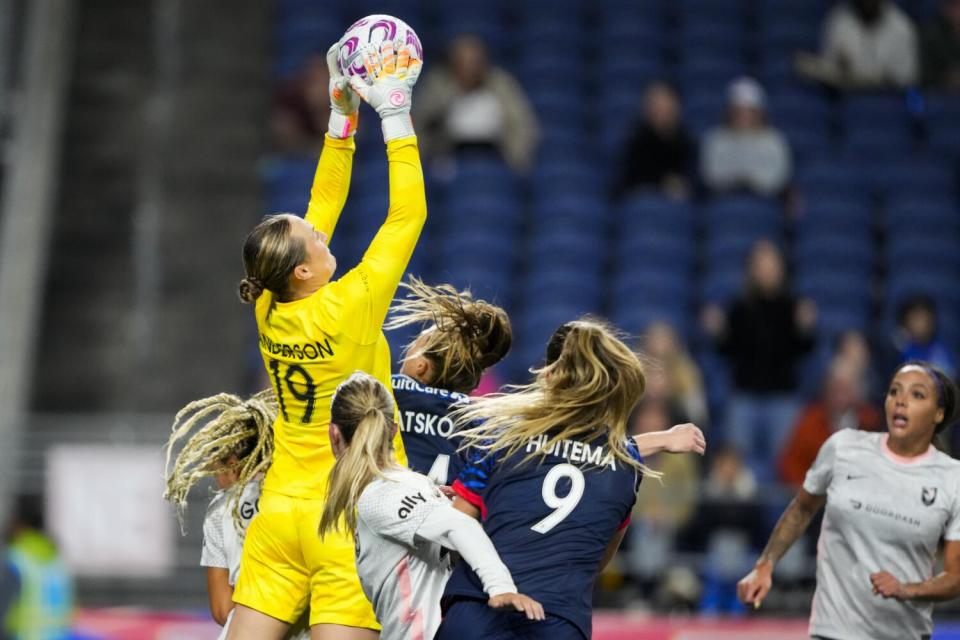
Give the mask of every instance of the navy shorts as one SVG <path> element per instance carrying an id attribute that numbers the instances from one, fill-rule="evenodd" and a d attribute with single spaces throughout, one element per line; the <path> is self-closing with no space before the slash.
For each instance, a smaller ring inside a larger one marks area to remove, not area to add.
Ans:
<path id="1" fill-rule="evenodd" d="M 435 636 L 435 640 L 504 640 L 511 639 L 534 640 L 586 640 L 584 635 L 571 621 L 547 613 L 545 621 L 529 621 L 523 613 L 512 610 L 490 608 L 485 601 L 466 599 L 458 599 L 451 603 Z"/>

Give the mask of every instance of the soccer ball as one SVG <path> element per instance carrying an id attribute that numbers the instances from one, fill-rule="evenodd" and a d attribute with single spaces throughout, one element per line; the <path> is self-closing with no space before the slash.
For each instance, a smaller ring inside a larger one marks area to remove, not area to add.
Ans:
<path id="1" fill-rule="evenodd" d="M 389 15 L 377 14 L 362 18 L 349 27 L 339 42 L 338 62 L 342 73 L 347 76 L 357 76 L 367 81 L 367 73 L 362 61 L 360 48 L 369 44 L 378 45 L 384 41 L 390 40 L 403 42 L 410 48 L 412 57 L 423 62 L 423 52 L 420 39 L 412 28 L 400 19 Z"/>

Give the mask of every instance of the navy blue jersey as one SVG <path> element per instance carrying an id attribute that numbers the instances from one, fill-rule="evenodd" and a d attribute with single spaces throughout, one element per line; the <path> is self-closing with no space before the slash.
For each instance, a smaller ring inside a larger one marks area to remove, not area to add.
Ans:
<path id="1" fill-rule="evenodd" d="M 455 431 L 453 422 L 447 414 L 461 404 L 469 401 L 468 396 L 460 393 L 426 386 L 405 375 L 397 374 L 392 376 L 392 385 L 400 416 L 400 430 L 409 465 L 412 470 L 428 476 L 438 484 L 449 485 L 457 478 L 463 466 L 462 456 L 458 452 L 461 440 Z"/>
<path id="2" fill-rule="evenodd" d="M 617 531 L 628 524 L 642 474 L 611 456 L 605 436 L 590 443 L 563 439 L 543 456 L 522 462 L 528 454 L 542 448 L 548 440 L 546 435 L 530 441 L 526 448 L 506 459 L 480 452 L 468 451 L 466 465 L 453 486 L 456 493 L 480 509 L 484 528 L 513 577 L 519 591 L 541 602 L 547 613 L 570 620 L 589 638 L 591 633 L 593 585 L 605 550 Z M 460 597 L 486 599 L 480 581 L 464 563 L 459 563 L 446 587 L 445 598 Z M 639 462 L 640 453 L 631 439 L 628 449 Z"/>

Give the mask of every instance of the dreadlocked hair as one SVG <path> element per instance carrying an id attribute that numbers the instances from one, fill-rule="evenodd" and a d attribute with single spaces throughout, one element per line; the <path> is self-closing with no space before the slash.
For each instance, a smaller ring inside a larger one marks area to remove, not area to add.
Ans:
<path id="1" fill-rule="evenodd" d="M 356 508 L 363 490 L 375 479 L 384 477 L 384 469 L 401 468 L 394 458 L 392 443 L 394 428 L 394 404 L 390 393 L 382 383 L 368 374 L 358 371 L 337 387 L 331 402 L 331 424 L 337 426 L 347 448 L 337 459 L 328 478 L 326 499 L 318 530 L 321 537 L 330 531 L 340 532 L 341 522 L 345 523 L 347 532 L 355 532 L 357 523 Z"/>
<path id="2" fill-rule="evenodd" d="M 488 453 L 502 452 L 506 458 L 527 447 L 532 439 L 546 435 L 545 443 L 522 460 L 526 463 L 567 438 L 589 443 L 605 435 L 610 452 L 617 461 L 657 479 L 661 474 L 650 469 L 633 457 L 628 450 L 628 423 L 632 410 L 645 392 L 645 376 L 640 356 L 629 348 L 614 329 L 600 320 L 587 317 L 561 325 L 548 342 L 546 365 L 534 371 L 533 383 L 510 387 L 511 393 L 495 394 L 477 399 L 452 414 L 459 425 L 480 424 L 459 432 L 463 438 L 463 448 L 472 447 Z"/>
<path id="3" fill-rule="evenodd" d="M 503 309 L 483 300 L 475 300 L 469 290 L 459 291 L 449 284 L 431 286 L 412 276 L 408 282 L 400 284 L 407 292 L 406 298 L 395 300 L 385 329 L 393 329 L 416 324 L 425 325 L 424 331 L 406 349 L 405 357 L 423 356 L 433 364 L 435 374 L 429 384 L 435 387 L 468 394 L 479 385 L 483 371 L 500 361 L 507 355 L 512 343 L 512 329 L 509 318 Z"/>
<path id="4" fill-rule="evenodd" d="M 270 466 L 273 452 L 273 437 L 272 426 L 277 414 L 277 401 L 273 390 L 264 390 L 244 400 L 235 395 L 223 393 L 189 403 L 176 414 L 167 447 L 166 464 L 166 489 L 163 497 L 175 505 L 182 530 L 187 497 L 192 487 L 202 479 L 235 469 L 239 477 L 230 491 L 229 505 L 236 526 L 240 531 L 241 519 L 238 511 L 239 499 L 247 483 Z M 175 457 L 174 450 L 184 440 Z M 234 456 L 237 462 L 230 462 Z"/>

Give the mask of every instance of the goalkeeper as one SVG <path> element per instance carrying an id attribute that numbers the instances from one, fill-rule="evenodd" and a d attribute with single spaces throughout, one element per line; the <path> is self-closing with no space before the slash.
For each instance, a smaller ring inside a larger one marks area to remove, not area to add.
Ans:
<path id="1" fill-rule="evenodd" d="M 313 639 L 376 640 L 379 626 L 357 578 L 353 541 L 347 534 L 329 535 L 321 542 L 317 534 L 329 472 L 334 462 L 328 436 L 331 397 L 338 384 L 357 369 L 369 372 L 389 388 L 391 367 L 389 348 L 381 330 L 384 318 L 427 218 L 424 185 L 416 137 L 410 120 L 411 93 L 422 66 L 403 43 L 385 42 L 379 50 L 367 47 L 363 54 L 370 84 L 353 77 L 349 85 L 336 64 L 336 45 L 327 53 L 331 74 L 332 121 L 319 163 L 305 220 L 287 213 L 268 217 L 249 234 L 242 251 L 246 275 L 238 288 L 243 301 L 254 304 L 261 353 L 278 399 L 274 461 L 264 480 L 259 514 L 248 529 L 241 563 L 243 567 L 234 593 L 235 613 L 228 639 L 279 639 L 309 604 Z M 360 97 L 380 114 L 389 165 L 390 201 L 387 217 L 358 266 L 337 280 L 331 280 L 337 264 L 327 245 L 347 196 Z M 406 462 L 400 438 L 394 442 L 401 462 Z"/>

